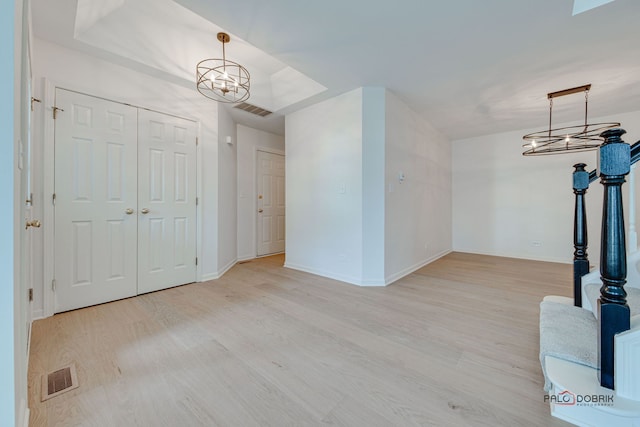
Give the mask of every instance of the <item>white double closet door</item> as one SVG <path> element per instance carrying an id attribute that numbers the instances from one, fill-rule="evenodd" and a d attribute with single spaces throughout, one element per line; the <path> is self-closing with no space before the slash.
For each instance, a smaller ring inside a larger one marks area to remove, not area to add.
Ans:
<path id="1" fill-rule="evenodd" d="M 61 89 L 56 89 L 55 152 L 55 313 L 102 303 L 192 282 L 196 280 L 196 124 L 191 121 Z"/>

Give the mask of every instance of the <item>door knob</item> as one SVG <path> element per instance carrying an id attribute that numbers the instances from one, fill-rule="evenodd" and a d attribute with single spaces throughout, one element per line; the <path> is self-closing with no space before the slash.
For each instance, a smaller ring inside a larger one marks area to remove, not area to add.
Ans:
<path id="1" fill-rule="evenodd" d="M 28 229 L 29 227 L 40 228 L 41 226 L 41 224 L 39 220 L 32 220 L 26 222 L 25 229 Z"/>
<path id="2" fill-rule="evenodd" d="M 263 212 L 263 209 L 258 209 L 258 212 L 261 213 Z"/>
<path id="3" fill-rule="evenodd" d="M 129 208 L 125 210 L 125 213 L 128 215 L 130 215 L 134 213 L 134 210 L 131 208 Z"/>
<path id="4" fill-rule="evenodd" d="M 141 213 L 143 214 L 147 214 L 151 211 L 147 208 L 143 208 L 142 210 L 141 208 Z"/>

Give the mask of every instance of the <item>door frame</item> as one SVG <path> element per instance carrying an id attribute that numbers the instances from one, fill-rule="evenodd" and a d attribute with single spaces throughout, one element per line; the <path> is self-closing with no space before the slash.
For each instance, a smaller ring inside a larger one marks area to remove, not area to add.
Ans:
<path id="1" fill-rule="evenodd" d="M 19 165 L 22 185 L 22 174 L 27 179 L 26 188 L 21 188 L 21 209 L 24 209 L 20 217 L 27 222 L 33 220 L 34 193 L 33 176 L 34 170 L 33 166 L 34 144 L 34 92 L 35 88 L 33 76 L 32 45 L 34 39 L 31 18 L 31 0 L 23 0 L 23 35 L 22 44 L 23 68 L 21 72 L 21 93 L 23 88 L 21 110 L 21 141 Z M 34 250 L 34 239 L 33 235 L 36 230 L 31 229 L 26 232 L 26 227 L 23 233 L 24 239 L 21 243 L 22 249 L 21 255 L 23 258 L 21 262 L 23 270 L 22 287 L 24 292 L 33 291 L 34 287 L 34 260 L 33 256 Z M 33 300 L 32 297 L 22 311 L 26 314 L 27 330 L 27 337 L 26 348 L 28 357 L 30 346 L 31 325 L 33 317 Z"/>
<path id="2" fill-rule="evenodd" d="M 52 198 L 55 187 L 53 180 L 46 177 L 55 177 L 55 158 L 54 154 L 55 124 L 52 113 L 54 104 L 56 89 L 62 89 L 142 109 L 153 111 L 191 121 L 195 123 L 197 128 L 196 134 L 199 142 L 201 139 L 201 122 L 194 118 L 181 116 L 177 114 L 132 104 L 109 98 L 107 94 L 93 93 L 93 90 L 84 90 L 56 82 L 44 77 L 42 81 L 43 94 L 42 103 L 44 117 L 43 130 L 43 174 L 44 178 L 43 193 L 43 228 L 44 234 L 43 253 L 44 257 L 43 264 L 44 281 L 43 286 L 43 317 L 53 316 L 55 312 L 55 294 L 52 287 L 55 274 L 55 256 L 54 209 Z M 201 260 L 202 244 L 201 240 L 202 220 L 202 158 L 200 143 L 196 147 L 196 195 L 198 202 L 196 208 L 196 256 Z M 198 262 L 196 269 L 196 282 L 201 281 L 202 273 L 202 263 Z"/>
<path id="3" fill-rule="evenodd" d="M 286 158 L 285 151 L 267 147 L 258 146 L 254 147 L 253 159 L 254 181 L 253 207 L 254 217 L 253 225 L 254 247 L 254 252 L 255 258 L 273 255 L 274 254 L 264 255 L 258 255 L 259 239 L 257 222 L 258 223 L 259 218 L 258 211 L 258 184 L 259 178 L 258 157 L 258 153 L 260 151 L 272 154 L 281 155 L 285 158 L 285 165 L 286 163 Z M 285 201 L 286 199 L 286 179 L 285 181 Z M 286 254 L 286 247 L 285 252 Z"/>

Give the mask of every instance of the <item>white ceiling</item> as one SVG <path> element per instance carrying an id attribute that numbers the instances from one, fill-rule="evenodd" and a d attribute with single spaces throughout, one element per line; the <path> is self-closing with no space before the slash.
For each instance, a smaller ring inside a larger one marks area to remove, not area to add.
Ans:
<path id="1" fill-rule="evenodd" d="M 234 119 L 240 123 L 278 133 L 284 133 L 283 114 L 361 86 L 386 86 L 451 139 L 546 126 L 549 115 L 546 93 L 591 83 L 589 110 L 592 117 L 640 110 L 640 0 L 617 0 L 573 16 L 573 0 L 448 0 L 397 0 L 391 3 L 366 0 L 334 0 L 312 1 L 288 0 L 175 0 L 196 14 L 189 13 L 168 0 L 32 0 L 35 35 L 193 88 L 191 58 L 219 57 L 220 44 L 214 38 L 220 28 L 233 35 L 227 50 L 228 57 L 245 65 L 254 76 L 264 75 L 267 82 L 284 69 L 292 70 L 320 93 L 301 101 L 274 99 L 272 85 L 256 84 L 249 102 L 263 99 L 258 89 L 270 90 L 278 114 L 266 119 L 250 117 L 247 113 L 234 112 Z M 583 98 L 577 94 L 554 101 L 554 122 L 582 119 Z M 97 7 L 85 15 L 77 29 L 75 19 L 78 3 Z"/>

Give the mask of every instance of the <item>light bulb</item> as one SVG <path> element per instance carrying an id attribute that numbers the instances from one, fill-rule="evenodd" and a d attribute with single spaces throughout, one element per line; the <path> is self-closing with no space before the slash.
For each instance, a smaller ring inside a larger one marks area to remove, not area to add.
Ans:
<path id="1" fill-rule="evenodd" d="M 229 78 L 227 71 L 225 70 L 222 77 L 224 78 L 222 79 L 226 79 L 225 80 Z"/>
<path id="2" fill-rule="evenodd" d="M 570 138 L 568 134 L 565 139 L 565 142 L 568 143 L 570 142 Z"/>
<path id="3" fill-rule="evenodd" d="M 537 142 L 534 140 L 536 139 L 533 139 L 531 144 L 533 148 L 536 148 L 537 146 Z"/>

